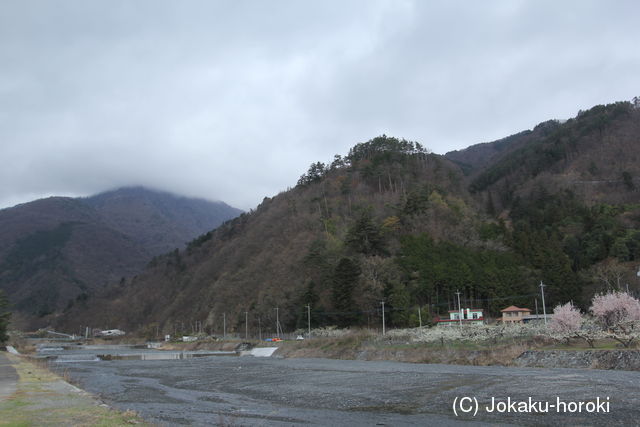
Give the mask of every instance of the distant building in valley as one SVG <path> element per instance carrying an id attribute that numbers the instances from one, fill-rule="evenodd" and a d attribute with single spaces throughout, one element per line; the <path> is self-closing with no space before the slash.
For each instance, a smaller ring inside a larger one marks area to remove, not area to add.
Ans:
<path id="1" fill-rule="evenodd" d="M 501 310 L 502 316 L 502 322 L 507 323 L 522 323 L 526 317 L 531 316 L 531 310 L 527 308 L 520 308 L 513 305 Z"/>
<path id="2" fill-rule="evenodd" d="M 456 310 L 449 310 L 449 319 L 442 319 L 438 320 L 438 325 L 445 326 L 455 326 L 471 324 L 476 325 L 480 325 L 484 324 L 484 318 L 483 309 L 467 308 L 466 309 Z"/>

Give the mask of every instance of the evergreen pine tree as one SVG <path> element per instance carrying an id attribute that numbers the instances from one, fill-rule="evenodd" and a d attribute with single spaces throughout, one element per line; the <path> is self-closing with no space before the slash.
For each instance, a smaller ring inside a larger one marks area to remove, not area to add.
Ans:
<path id="1" fill-rule="evenodd" d="M 389 300 L 388 308 L 390 312 L 390 325 L 397 327 L 408 327 L 411 313 L 408 309 L 410 305 L 410 296 L 404 284 L 398 283 L 389 286 L 388 297 L 388 302 Z"/>
<path id="2" fill-rule="evenodd" d="M 337 314 L 335 318 L 337 325 L 341 327 L 350 326 L 358 321 L 358 309 L 355 304 L 353 297 L 354 290 L 361 272 L 358 264 L 349 258 L 342 258 L 339 262 L 334 272 L 332 292 L 332 302 Z"/>
<path id="3" fill-rule="evenodd" d="M 563 252 L 561 245 L 555 235 L 549 239 L 548 243 L 540 252 L 541 271 L 542 279 L 547 286 L 549 297 L 547 301 L 549 305 L 563 304 L 572 301 L 578 306 L 581 301 L 581 297 L 580 286 L 576 275 L 571 268 L 571 262 L 567 255 Z"/>
<path id="4" fill-rule="evenodd" d="M 311 326 L 312 328 L 320 326 L 321 321 L 319 313 L 324 310 L 318 305 L 319 301 L 319 297 L 315 289 L 315 284 L 313 280 L 310 280 L 307 285 L 304 291 L 298 300 L 297 309 L 298 314 L 296 320 L 296 329 L 307 329 L 309 320 L 307 315 L 311 314 Z M 308 313 L 306 305 L 310 305 L 310 313 Z"/>
<path id="5" fill-rule="evenodd" d="M 380 229 L 374 222 L 369 211 L 365 210 L 360 216 L 355 223 L 349 230 L 346 237 L 346 243 L 349 248 L 356 252 L 367 255 L 382 254 L 384 251 L 383 243 L 384 243 Z"/>
<path id="6" fill-rule="evenodd" d="M 2 290 L 0 290 L 0 343 L 5 343 L 8 339 L 8 330 L 9 322 L 11 314 L 8 310 L 9 308 L 9 303 L 7 298 Z"/>

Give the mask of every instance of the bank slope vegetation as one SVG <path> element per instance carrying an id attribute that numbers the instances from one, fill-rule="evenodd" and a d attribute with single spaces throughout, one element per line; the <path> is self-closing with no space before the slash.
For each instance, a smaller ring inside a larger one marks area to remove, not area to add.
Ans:
<path id="1" fill-rule="evenodd" d="M 640 207 L 638 200 L 640 113 L 636 104 L 626 102 L 592 108 L 565 122 L 549 121 L 511 137 L 440 157 L 417 143 L 383 135 L 354 146 L 348 154 L 312 164 L 293 188 L 265 200 L 256 208 L 194 239 L 184 251 L 173 251 L 155 258 L 144 273 L 111 286 L 105 292 L 92 294 L 83 306 L 72 306 L 58 322 L 66 327 L 85 325 L 134 329 L 153 335 L 161 333 L 190 333 L 198 329 L 221 335 L 224 317 L 228 332 L 245 330 L 245 317 L 251 335 L 275 333 L 276 313 L 285 331 L 305 327 L 309 305 L 312 325 L 364 326 L 378 324 L 383 300 L 389 326 L 404 327 L 432 321 L 457 306 L 457 290 L 463 307 L 482 307 L 491 316 L 499 315 L 499 309 L 512 304 L 534 308 L 541 280 L 547 285 L 547 307 L 571 301 L 578 306 L 588 304 L 594 292 L 624 286 L 628 282 L 636 290 L 634 267 L 640 257 Z"/>

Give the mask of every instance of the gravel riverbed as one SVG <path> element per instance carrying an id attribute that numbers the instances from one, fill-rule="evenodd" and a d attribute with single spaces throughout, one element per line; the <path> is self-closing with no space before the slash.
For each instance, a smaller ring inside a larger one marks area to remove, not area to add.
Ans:
<path id="1" fill-rule="evenodd" d="M 457 425 L 464 424 L 561 425 L 637 425 L 640 418 L 640 372 L 568 369 L 490 367 L 315 359 L 288 359 L 216 356 L 177 360 L 127 360 L 88 362 L 52 363 L 53 369 L 63 371 L 76 383 L 119 409 L 132 409 L 151 422 L 163 425 L 251 425 L 286 426 L 306 424 L 317 425 Z M 581 412 L 566 412 L 574 407 L 549 408 L 547 412 L 540 413 L 541 406 L 514 406 L 507 403 L 528 402 L 529 396 L 534 402 L 563 403 L 583 402 Z M 506 412 L 489 412 L 494 403 L 504 404 Z M 602 404 L 597 414 L 586 410 L 596 408 L 599 397 L 601 403 L 608 402 L 607 412 Z M 457 409 L 459 416 L 455 416 L 453 404 L 468 396 Z M 477 404 L 477 414 L 461 412 Z"/>

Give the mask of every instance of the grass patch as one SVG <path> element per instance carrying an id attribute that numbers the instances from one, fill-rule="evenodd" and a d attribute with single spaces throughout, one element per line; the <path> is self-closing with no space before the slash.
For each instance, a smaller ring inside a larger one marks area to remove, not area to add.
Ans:
<path id="1" fill-rule="evenodd" d="M 300 341 L 286 341 L 281 343 L 281 346 L 290 350 L 311 349 L 316 349 L 324 351 L 350 351 L 357 350 L 370 343 L 374 337 L 373 335 L 365 331 L 358 331 L 335 337 L 316 337 Z"/>
<path id="2" fill-rule="evenodd" d="M 65 426 L 69 425 L 82 426 L 119 426 L 133 424 L 148 425 L 133 411 L 122 412 L 103 406 L 88 394 L 75 392 L 58 376 L 44 368 L 13 355 L 8 355 L 19 376 L 16 392 L 6 400 L 0 403 L 0 425 L 23 426 L 51 425 L 56 426 Z"/>

